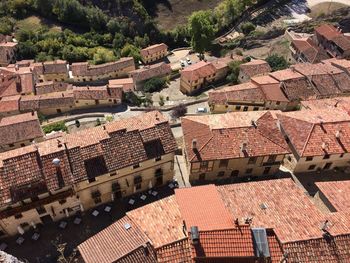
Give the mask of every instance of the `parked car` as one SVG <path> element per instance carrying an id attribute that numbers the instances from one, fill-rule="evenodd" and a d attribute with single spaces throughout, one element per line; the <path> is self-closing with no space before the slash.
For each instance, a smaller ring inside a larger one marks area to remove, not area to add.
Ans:
<path id="1" fill-rule="evenodd" d="M 188 56 L 186 59 L 188 65 L 191 65 L 192 63 L 192 62 Z"/>
<path id="2" fill-rule="evenodd" d="M 181 60 L 180 59 L 180 63 L 181 67 L 185 67 L 186 63 L 185 65 L 185 61 Z"/>
<path id="3" fill-rule="evenodd" d="M 198 108 L 197 108 L 196 112 L 199 113 L 207 113 L 207 109 L 204 107 L 200 107 Z"/>

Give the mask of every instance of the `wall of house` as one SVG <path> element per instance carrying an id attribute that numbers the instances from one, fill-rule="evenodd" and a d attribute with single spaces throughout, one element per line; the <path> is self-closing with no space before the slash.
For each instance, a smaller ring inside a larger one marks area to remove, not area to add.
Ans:
<path id="1" fill-rule="evenodd" d="M 77 100 L 75 101 L 75 105 L 74 107 L 75 109 L 80 108 L 91 107 L 96 106 L 100 106 L 113 105 L 120 104 L 121 102 L 119 99 L 115 101 L 114 99 L 110 99 L 105 100 L 97 100 L 98 102 L 97 104 L 95 100 Z"/>
<path id="2" fill-rule="evenodd" d="M 331 166 L 326 170 L 330 170 L 335 168 L 336 167 L 344 167 L 349 166 L 350 157 L 350 153 L 345 153 L 341 158 L 341 154 L 336 154 L 330 155 L 330 159 L 324 159 L 324 156 L 314 156 L 312 160 L 311 161 L 307 161 L 305 157 L 303 157 L 297 160 L 293 173 L 311 172 L 314 172 L 320 170 L 324 170 L 326 163 L 331 163 Z"/>
<path id="3" fill-rule="evenodd" d="M 55 82 L 61 81 L 65 81 L 69 79 L 69 75 L 67 74 L 42 74 L 44 75 L 39 75 L 39 82 L 50 81 L 57 81 Z"/>
<path id="4" fill-rule="evenodd" d="M 227 66 L 222 68 L 221 68 L 217 70 L 215 77 L 215 81 L 221 80 L 222 79 L 226 77 L 228 72 L 229 67 Z"/>
<path id="5" fill-rule="evenodd" d="M 33 140 L 35 140 L 35 142 L 40 142 L 44 140 L 44 138 L 42 137 L 38 137 L 30 140 L 26 140 L 17 142 L 12 144 L 6 144 L 0 145 L 0 152 L 2 152 L 19 148 L 26 146 L 31 145 Z"/>
<path id="6" fill-rule="evenodd" d="M 99 204 L 113 201 L 114 198 L 112 193 L 112 184 L 118 182 L 120 186 L 122 197 L 128 196 L 138 192 L 142 192 L 148 190 L 151 182 L 152 186 L 154 187 L 156 183 L 155 172 L 158 168 L 161 168 L 163 172 L 163 184 L 165 184 L 173 179 L 174 173 L 174 153 L 163 155 L 160 161 L 153 159 L 140 163 L 140 167 L 135 169 L 131 166 L 120 169 L 114 173 L 110 173 L 96 177 L 96 181 L 90 183 L 86 180 L 77 184 L 75 190 L 85 210 L 91 208 Z M 141 189 L 135 190 L 134 177 L 139 175 L 142 177 Z M 92 197 L 92 192 L 99 191 L 101 195 L 97 204 Z"/>
<path id="7" fill-rule="evenodd" d="M 147 64 L 148 63 L 156 61 L 166 56 L 167 54 L 167 50 L 162 50 L 162 51 L 155 53 L 151 55 L 145 56 L 141 56 L 142 62 Z"/>
<path id="8" fill-rule="evenodd" d="M 17 47 L 0 47 L 0 66 L 7 66 L 10 64 L 15 62 L 16 60 L 16 55 Z"/>
<path id="9" fill-rule="evenodd" d="M 73 106 L 68 107 L 64 106 L 66 107 L 54 107 L 54 106 L 51 108 L 40 108 L 38 111 L 44 115 L 50 116 L 48 115 L 54 115 L 59 113 L 57 110 L 58 110 L 62 111 L 60 113 L 62 113 L 68 112 L 72 110 L 73 110 Z"/>
<path id="10" fill-rule="evenodd" d="M 244 158 L 230 159 L 226 167 L 220 167 L 220 160 L 210 161 L 208 163 L 209 170 L 201 169 L 200 166 L 200 162 L 191 163 L 190 168 L 190 173 L 189 177 L 190 181 L 203 180 L 214 180 L 232 177 L 250 176 L 254 176 L 271 175 L 276 173 L 279 169 L 280 165 L 283 160 L 285 155 L 277 155 L 274 163 L 268 164 L 266 163 L 269 157 L 270 156 L 264 156 L 258 157 L 255 163 L 252 164 L 248 164 L 249 158 Z M 263 174 L 266 167 L 271 167 L 268 173 Z M 252 169 L 251 173 L 247 173 L 247 169 Z M 238 175 L 235 175 L 233 171 L 238 171 Z M 224 174 L 219 175 L 219 172 L 224 172 Z M 205 174 L 205 176 L 202 175 Z"/>
<path id="11" fill-rule="evenodd" d="M 80 210 L 80 203 L 75 195 L 63 199 L 57 200 L 43 206 L 45 210 L 43 214 L 39 214 L 36 208 L 17 214 L 17 215 L 22 217 L 16 219 L 14 215 L 0 220 L 0 226 L 5 234 L 10 235 L 14 235 L 18 234 L 18 229 L 17 227 L 22 225 L 23 230 L 27 231 L 33 227 L 32 224 L 34 223 L 35 225 L 44 223 L 42 219 L 45 216 L 49 216 L 53 221 L 57 221 L 67 217 L 65 210 L 69 210 L 68 213 L 69 216 L 73 215 Z M 49 193 L 39 196 L 40 199 L 45 198 Z M 23 202 L 31 202 L 29 198 Z M 58 202 L 65 199 L 65 202 Z"/>
<path id="12" fill-rule="evenodd" d="M 203 85 L 209 84 L 215 81 L 216 73 L 205 78 L 201 78 L 196 81 L 189 81 L 186 79 L 182 77 L 180 79 L 180 91 L 186 94 L 190 94 L 198 90 L 203 87 L 205 86 Z"/>
<path id="13" fill-rule="evenodd" d="M 107 79 L 118 78 L 127 77 L 129 72 L 135 70 L 135 66 L 133 65 L 116 71 L 108 72 L 104 74 L 95 75 L 91 76 L 73 76 L 73 81 L 78 82 L 94 81 L 98 80 Z"/>
<path id="14" fill-rule="evenodd" d="M 19 111 L 10 111 L 8 112 L 0 112 L 0 118 L 8 116 L 16 115 L 19 114 Z"/>
<path id="15" fill-rule="evenodd" d="M 231 102 L 228 104 L 214 104 L 210 105 L 211 112 L 214 113 L 220 113 L 233 112 L 246 111 L 250 111 L 265 110 L 264 102 L 252 102 L 248 104 L 246 103 L 248 102 L 242 102 L 236 101 L 238 102 Z"/>

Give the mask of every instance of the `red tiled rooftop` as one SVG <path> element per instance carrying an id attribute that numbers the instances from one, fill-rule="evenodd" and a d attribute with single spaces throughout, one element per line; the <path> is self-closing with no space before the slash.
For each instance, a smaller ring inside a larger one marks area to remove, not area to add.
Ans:
<path id="1" fill-rule="evenodd" d="M 161 44 L 157 44 L 149 46 L 141 50 L 140 53 L 143 56 L 147 56 L 152 55 L 161 51 L 166 50 L 167 50 L 168 46 L 166 44 L 162 43 Z"/>
<path id="2" fill-rule="evenodd" d="M 214 74 L 216 71 L 216 70 L 212 63 L 203 61 L 200 61 L 200 62 L 193 64 L 181 70 L 181 77 L 185 78 L 186 80 L 193 81 L 197 80 L 201 78 L 207 77 Z"/>
<path id="3" fill-rule="evenodd" d="M 348 180 L 346 181 L 337 181 L 317 182 L 315 183 L 319 190 L 327 199 L 331 204 L 337 211 L 350 211 L 350 181 Z"/>
<path id="4" fill-rule="evenodd" d="M 260 111 L 258 112 L 253 111 L 251 112 L 236 112 L 217 115 L 197 116 L 188 116 L 182 118 L 182 125 L 185 143 L 185 150 L 190 162 L 195 162 L 201 160 L 213 160 L 224 159 L 243 158 L 255 156 L 264 156 L 274 154 L 285 154 L 289 152 L 289 149 L 277 127 L 276 120 L 273 112 Z M 241 150 L 242 143 L 247 143 L 247 150 L 244 154 Z M 197 150 L 192 149 L 192 140 L 197 140 Z M 252 120 L 256 121 L 258 128 L 253 127 Z"/>
<path id="5" fill-rule="evenodd" d="M 323 36 L 328 40 L 331 40 L 336 37 L 342 34 L 332 25 L 328 24 L 322 24 L 322 25 L 316 28 L 315 27 L 315 31 L 319 34 Z"/>
<path id="6" fill-rule="evenodd" d="M 175 195 L 181 215 L 185 222 L 188 232 L 192 226 L 197 226 L 200 231 L 229 229 L 234 227 L 234 220 L 231 214 L 225 207 L 214 185 L 207 185 L 205 186 L 200 186 L 193 188 L 183 188 L 175 190 Z"/>
<path id="7" fill-rule="evenodd" d="M 16 95 L 12 96 L 2 97 L 0 100 L 0 112 L 6 112 L 19 111 L 19 101 L 21 96 L 19 95 Z"/>
<path id="8" fill-rule="evenodd" d="M 250 77 L 256 76 L 257 75 L 266 74 L 270 72 L 271 72 L 271 68 L 267 62 L 263 60 L 259 60 L 257 59 L 240 65 L 240 71 L 242 71 L 242 72 Z"/>
<path id="9" fill-rule="evenodd" d="M 269 73 L 269 75 L 279 81 L 293 80 L 295 79 L 304 78 L 304 76 L 291 68 L 287 69 L 286 69 L 273 72 Z"/>

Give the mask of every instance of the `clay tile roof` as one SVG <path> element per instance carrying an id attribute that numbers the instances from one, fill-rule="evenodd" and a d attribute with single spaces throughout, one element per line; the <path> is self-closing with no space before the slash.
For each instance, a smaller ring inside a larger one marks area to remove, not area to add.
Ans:
<path id="1" fill-rule="evenodd" d="M 350 211 L 349 195 L 350 193 L 350 181 L 346 180 L 348 181 L 337 181 L 317 182 L 315 183 L 319 190 L 326 198 L 334 208 L 338 211 Z"/>
<path id="2" fill-rule="evenodd" d="M 61 60 L 54 60 L 56 61 L 51 61 L 43 62 L 43 73 L 46 74 L 68 74 L 68 72 L 67 61 Z"/>
<path id="3" fill-rule="evenodd" d="M 235 217 L 242 218 L 252 217 L 252 227 L 258 227 L 273 228 L 279 240 L 283 243 L 295 241 L 322 237 L 322 233 L 320 226 L 324 219 L 321 213 L 298 186 L 290 179 L 281 179 L 277 180 L 273 180 L 247 183 L 233 184 L 218 187 L 218 190 L 228 209 L 234 211 Z M 262 208 L 263 203 L 266 208 Z"/>
<path id="4" fill-rule="evenodd" d="M 328 24 L 323 24 L 315 29 L 316 32 L 326 38 L 327 40 L 331 40 L 336 37 L 342 34 L 332 25 Z"/>
<path id="5" fill-rule="evenodd" d="M 183 230 L 183 221 L 176 198 L 173 196 L 168 197 L 129 212 L 127 214 L 142 230 L 148 237 L 155 248 L 158 248 L 170 243 L 180 240 L 184 239 L 187 235 Z"/>
<path id="6" fill-rule="evenodd" d="M 265 97 L 264 94 L 260 88 L 256 85 L 251 82 L 247 82 L 247 83 L 240 84 L 232 86 L 229 86 L 219 90 L 215 91 L 209 92 L 209 98 L 208 103 L 211 104 L 223 104 L 234 101 L 261 101 L 261 102 L 265 101 Z"/>
<path id="7" fill-rule="evenodd" d="M 146 57 L 162 51 L 168 49 L 168 46 L 166 44 L 162 43 L 161 44 L 157 44 L 150 46 L 149 46 L 145 48 L 140 51 L 141 56 Z"/>
<path id="8" fill-rule="evenodd" d="M 134 82 L 132 78 L 124 78 L 122 79 L 115 79 L 109 80 L 109 86 L 112 87 L 119 87 L 121 86 L 124 92 L 134 91 Z"/>
<path id="9" fill-rule="evenodd" d="M 9 117 L 5 117 L 0 120 L 0 149 L 2 145 L 6 145 L 24 141 L 31 140 L 39 137 L 43 137 L 43 133 L 36 113 L 32 114 L 33 113 L 25 113 Z"/>
<path id="10" fill-rule="evenodd" d="M 195 162 L 201 160 L 213 160 L 239 158 L 245 158 L 246 155 L 250 156 L 264 156 L 274 154 L 284 154 L 290 151 L 277 127 L 276 120 L 272 112 L 261 111 L 257 112 L 253 111 L 251 112 L 236 112 L 217 115 L 197 116 L 189 116 L 182 118 L 182 123 L 185 145 L 185 150 L 190 161 Z M 197 150 L 192 150 L 192 140 L 197 139 Z M 244 153 L 240 150 L 243 143 L 247 143 L 247 151 Z M 252 120 L 257 121 L 257 128 L 253 127 Z M 273 133 L 274 137 L 270 137 Z"/>
<path id="11" fill-rule="evenodd" d="M 254 257 L 254 251 L 252 234 L 251 229 L 249 225 L 242 225 L 235 228 L 222 230 L 200 231 L 199 234 L 200 245 L 195 245 L 191 243 L 192 256 L 194 259 L 199 258 L 235 258 Z"/>
<path id="12" fill-rule="evenodd" d="M 21 97 L 20 95 L 16 95 L 12 96 L 2 97 L 0 100 L 0 113 L 3 112 L 10 112 L 19 111 L 19 101 Z"/>
<path id="13" fill-rule="evenodd" d="M 167 244 L 161 247 L 160 247 L 156 250 L 157 258 L 159 263 L 168 263 L 179 262 L 188 263 L 192 262 L 190 246 L 188 238 L 184 238 L 184 239 L 177 241 L 173 243 Z"/>
<path id="14" fill-rule="evenodd" d="M 106 63 L 99 65 L 89 65 L 88 62 L 72 63 L 71 68 L 73 77 L 74 76 L 95 76 L 108 74 L 112 72 L 114 72 L 118 70 L 122 70 L 128 67 L 135 66 L 133 57 L 123 57 L 118 60 L 118 61 Z"/>
<path id="15" fill-rule="evenodd" d="M 214 185 L 207 185 L 193 188 L 184 188 L 175 190 L 175 194 L 176 200 L 179 206 L 180 212 L 188 230 L 189 231 L 192 226 L 197 226 L 200 231 L 234 228 L 234 220 L 231 214 L 225 207 Z"/>
<path id="16" fill-rule="evenodd" d="M 163 62 L 161 62 L 156 64 L 144 66 L 143 68 L 137 69 L 129 72 L 129 77 L 131 77 L 134 81 L 135 82 L 140 82 L 156 77 L 160 77 L 171 73 L 171 69 L 170 65 Z"/>
<path id="17" fill-rule="evenodd" d="M 302 101 L 301 104 L 304 108 L 314 110 L 324 109 L 335 110 L 337 109 L 342 110 L 349 113 L 350 111 L 350 98 L 348 97 L 335 97 L 333 98 L 322 99 L 314 100 Z"/>
<path id="18" fill-rule="evenodd" d="M 92 87 L 86 86 L 82 87 L 73 87 L 73 90 L 74 98 L 78 100 L 80 99 L 83 100 L 101 100 L 116 99 L 121 100 L 122 98 L 122 88 L 115 88 L 111 89 L 107 86 L 94 86 Z"/>
<path id="19" fill-rule="evenodd" d="M 289 138 L 292 145 L 299 155 L 300 156 L 322 156 L 326 154 L 339 154 L 347 152 L 350 150 L 350 117 L 348 113 L 343 111 L 337 110 L 330 111 L 329 109 L 315 110 L 292 112 L 277 114 L 282 127 Z M 339 139 L 335 136 L 339 131 Z"/>
<path id="20" fill-rule="evenodd" d="M 329 58 L 325 50 L 322 49 L 315 45 L 311 39 L 298 39 L 292 41 L 292 45 L 301 53 L 302 53 L 309 63 L 318 63 L 322 61 L 323 59 L 327 59 Z"/>
<path id="21" fill-rule="evenodd" d="M 216 69 L 211 62 L 200 61 L 200 62 L 194 64 L 187 67 L 182 70 L 181 71 L 181 78 L 185 78 L 186 80 L 193 81 L 212 75 L 215 73 L 216 73 Z"/>
<path id="22" fill-rule="evenodd" d="M 242 72 L 250 77 L 266 74 L 270 72 L 271 72 L 271 68 L 267 62 L 263 60 L 253 60 L 251 61 L 240 65 L 240 69 Z"/>
<path id="23" fill-rule="evenodd" d="M 119 262 L 126 262 L 122 257 L 130 257 L 129 252 L 140 249 L 149 249 L 147 245 L 149 241 L 147 237 L 132 220 L 128 215 L 117 221 L 94 236 L 90 238 L 78 246 L 79 251 L 85 263 L 93 263 L 98 262 L 102 263 Z M 149 251 L 148 256 L 145 256 L 145 252 L 139 254 L 136 251 L 133 256 L 138 254 L 140 255 L 131 262 L 157 262 L 153 251 Z M 130 228 L 126 229 L 125 224 L 129 224 Z"/>
<path id="24" fill-rule="evenodd" d="M 321 62 L 326 63 L 330 63 L 335 66 L 338 67 L 343 70 L 348 72 L 349 74 L 350 72 L 350 60 L 345 59 L 341 59 L 333 58 L 328 60 L 324 60 Z"/>

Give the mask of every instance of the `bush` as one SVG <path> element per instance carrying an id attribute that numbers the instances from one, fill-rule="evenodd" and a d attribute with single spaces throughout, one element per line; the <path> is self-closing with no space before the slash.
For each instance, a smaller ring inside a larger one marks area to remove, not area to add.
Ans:
<path id="1" fill-rule="evenodd" d="M 255 30 L 256 26 L 252 23 L 250 22 L 249 22 L 242 24 L 241 27 L 240 26 L 242 32 L 246 35 L 247 35 L 251 32 Z"/>
<path id="2" fill-rule="evenodd" d="M 164 106 L 165 102 L 164 103 L 164 98 L 165 97 L 161 96 L 159 98 L 159 104 L 160 106 Z"/>
<path id="3" fill-rule="evenodd" d="M 187 113 L 187 109 L 186 105 L 185 105 L 181 103 L 181 104 L 178 105 L 174 107 L 174 108 L 171 113 L 171 117 L 175 119 L 179 118 L 183 116 Z"/>
<path id="4" fill-rule="evenodd" d="M 289 65 L 286 59 L 282 56 L 276 55 L 278 54 L 275 54 L 268 56 L 266 60 L 270 66 L 273 72 L 274 71 L 281 70 L 285 69 L 289 67 Z"/>
<path id="5" fill-rule="evenodd" d="M 123 101 L 133 106 L 140 106 L 142 102 L 142 99 L 136 95 L 136 94 L 132 92 L 127 92 L 129 93 L 123 93 L 124 99 L 123 97 Z"/>
<path id="6" fill-rule="evenodd" d="M 163 87 L 164 89 L 165 83 L 166 85 L 166 80 L 162 78 L 154 78 L 147 80 L 144 85 L 144 89 L 143 87 L 144 92 L 150 93 L 160 91 Z"/>
<path id="7" fill-rule="evenodd" d="M 64 121 L 61 121 L 59 122 L 47 125 L 43 127 L 43 132 L 44 130 L 45 134 L 51 133 L 53 131 L 65 131 L 66 133 L 67 129 L 67 128 Z"/>
<path id="8" fill-rule="evenodd" d="M 78 129 L 80 126 L 80 121 L 79 120 L 75 120 L 75 125 Z"/>
<path id="9" fill-rule="evenodd" d="M 111 115 L 107 115 L 105 118 L 106 121 L 108 122 L 112 122 L 114 119 L 115 118 Z"/>
<path id="10" fill-rule="evenodd" d="M 229 64 L 229 72 L 226 78 L 226 80 L 233 84 L 238 84 L 239 82 L 238 78 L 240 69 L 239 66 L 243 63 L 240 61 L 234 61 Z"/>

